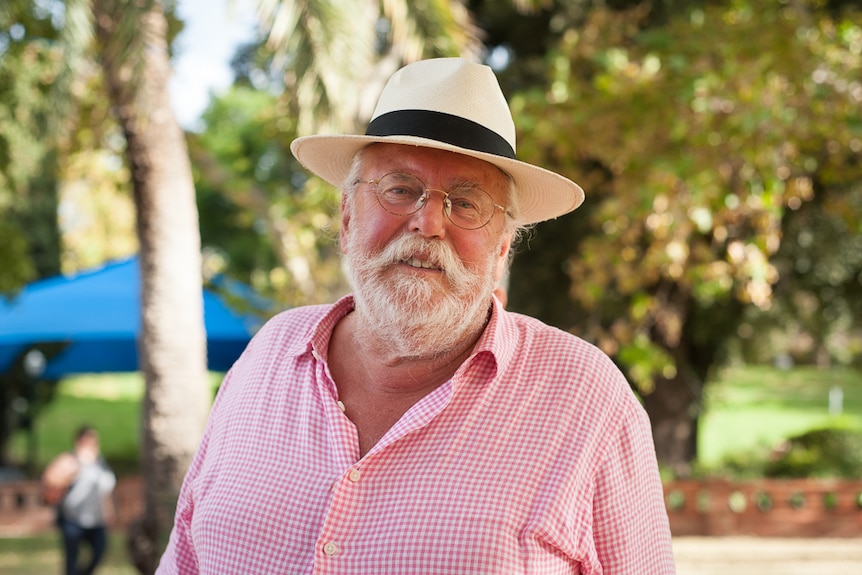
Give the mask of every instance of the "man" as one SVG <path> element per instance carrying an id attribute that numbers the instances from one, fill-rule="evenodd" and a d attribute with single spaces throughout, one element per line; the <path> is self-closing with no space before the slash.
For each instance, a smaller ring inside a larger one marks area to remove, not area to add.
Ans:
<path id="1" fill-rule="evenodd" d="M 49 465 L 42 476 L 46 493 L 56 493 L 57 521 L 62 535 L 65 559 L 65 573 L 69 575 L 92 574 L 101 561 L 107 546 L 107 524 L 112 519 L 113 507 L 108 499 L 116 484 L 116 477 L 100 454 L 99 436 L 96 430 L 85 425 L 76 434 L 73 452 L 60 454 Z M 79 550 L 84 541 L 91 549 L 84 568 L 78 566 Z"/>
<path id="2" fill-rule="evenodd" d="M 510 249 L 522 227 L 572 211 L 583 201 L 582 189 L 564 177 L 514 159 L 514 123 L 492 70 L 460 59 L 434 59 L 411 64 L 396 73 L 385 88 L 365 136 L 310 136 L 293 141 L 292 151 L 307 168 L 343 190 L 341 247 L 353 294 L 332 305 L 293 309 L 274 318 L 261 330 L 225 378 L 198 452 L 184 481 L 171 537 L 159 573 L 499 573 L 668 574 L 674 571 L 667 518 L 647 417 L 620 372 L 602 352 L 572 335 L 505 310 L 493 293 L 508 265 Z"/>

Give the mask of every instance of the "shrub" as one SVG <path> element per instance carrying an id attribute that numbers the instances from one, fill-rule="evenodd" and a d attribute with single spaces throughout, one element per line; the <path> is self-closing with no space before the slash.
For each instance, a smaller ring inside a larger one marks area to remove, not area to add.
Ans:
<path id="1" fill-rule="evenodd" d="M 862 476 L 862 431 L 842 428 L 824 428 L 810 431 L 789 439 L 777 453 L 776 457 L 765 466 L 764 473 L 767 477 L 788 477 L 792 478 L 811 477 L 836 477 L 857 479 Z"/>

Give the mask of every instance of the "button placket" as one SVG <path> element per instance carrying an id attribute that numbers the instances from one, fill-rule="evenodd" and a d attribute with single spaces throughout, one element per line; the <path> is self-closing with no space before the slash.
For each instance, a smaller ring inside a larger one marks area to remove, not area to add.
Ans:
<path id="1" fill-rule="evenodd" d="M 359 483 L 364 473 L 355 465 L 348 468 L 332 485 L 333 498 L 328 515 L 318 540 L 318 553 L 322 553 L 323 557 L 327 559 L 332 559 L 343 554 L 344 550 L 339 542 L 339 534 L 343 534 L 343 528 L 351 522 L 351 517 L 355 516 L 358 510 L 355 506 L 359 494 L 353 486 Z"/>

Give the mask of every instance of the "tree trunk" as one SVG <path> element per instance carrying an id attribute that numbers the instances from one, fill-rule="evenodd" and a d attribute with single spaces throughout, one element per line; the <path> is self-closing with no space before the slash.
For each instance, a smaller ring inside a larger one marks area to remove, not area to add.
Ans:
<path id="1" fill-rule="evenodd" d="M 202 293 L 200 238 L 194 187 L 185 139 L 170 107 L 168 83 L 171 72 L 166 39 L 167 24 L 160 4 L 118 0 L 92 0 L 102 62 L 114 107 L 127 140 L 126 156 L 131 171 L 138 226 L 142 287 L 142 329 L 139 341 L 139 361 L 146 383 L 143 413 L 141 459 L 145 488 L 145 515 L 128 536 L 133 561 L 142 573 L 153 573 L 170 532 L 176 500 L 183 477 L 199 441 L 210 404 L 211 394 L 208 384 Z"/>
<path id="2" fill-rule="evenodd" d="M 703 405 L 703 391 L 712 369 L 716 366 L 728 340 L 735 336 L 737 326 L 743 313 L 743 304 L 734 297 L 708 306 L 697 306 L 686 292 L 676 292 L 672 298 L 674 309 L 686 311 L 678 315 L 685 318 L 681 334 L 674 346 L 669 346 L 666 338 L 660 337 L 658 333 L 653 333 L 654 339 L 673 357 L 677 375 L 671 378 L 656 377 L 654 392 L 643 397 L 646 410 L 650 417 L 659 463 L 674 472 L 677 477 L 687 477 L 690 473 L 692 463 L 698 459 L 698 428 Z"/>
<path id="3" fill-rule="evenodd" d="M 654 390 L 643 397 L 644 405 L 650 419 L 659 464 L 670 469 L 678 477 L 685 477 L 689 475 L 691 462 L 696 459 L 700 405 L 703 383 L 701 379 L 678 364 L 678 372 L 676 377 L 668 379 L 657 378 Z"/>

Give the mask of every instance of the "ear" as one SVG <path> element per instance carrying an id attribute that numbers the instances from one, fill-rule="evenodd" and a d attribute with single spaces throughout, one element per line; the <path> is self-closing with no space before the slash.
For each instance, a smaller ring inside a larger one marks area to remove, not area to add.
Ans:
<path id="1" fill-rule="evenodd" d="M 340 248 L 342 253 L 343 254 L 347 253 L 347 242 L 346 238 L 347 236 L 350 217 L 349 211 L 346 200 L 346 194 L 343 193 L 341 200 L 341 227 L 339 237 Z"/>
<path id="2" fill-rule="evenodd" d="M 494 279 L 495 283 L 499 282 L 504 276 L 508 269 L 509 257 L 509 253 L 512 241 L 511 237 L 506 237 L 501 243 L 497 259 L 494 275 Z"/>

